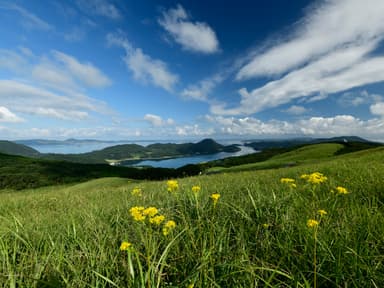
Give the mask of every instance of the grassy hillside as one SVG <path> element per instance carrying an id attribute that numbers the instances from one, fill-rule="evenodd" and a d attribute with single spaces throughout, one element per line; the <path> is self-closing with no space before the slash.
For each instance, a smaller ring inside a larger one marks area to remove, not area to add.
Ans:
<path id="1" fill-rule="evenodd" d="M 384 148 L 378 148 L 342 155 L 328 161 L 305 162 L 313 152 L 304 148 L 300 157 L 288 154 L 277 157 L 273 161 L 304 161 L 301 166 L 276 169 L 232 172 L 179 179 L 175 182 L 133 182 L 119 178 L 106 178 L 64 187 L 55 186 L 16 192 L 4 191 L 0 195 L 0 286 L 7 287 L 314 287 L 315 281 L 318 287 L 384 287 L 384 183 L 382 173 L 384 169 Z M 143 211 L 130 209 L 137 206 L 156 207 L 165 220 L 158 226 L 150 215 L 155 209 L 149 209 L 145 220 L 139 221 Z M 326 178 L 322 183 L 314 184 L 300 176 L 320 171 Z M 323 150 L 325 156 L 340 147 L 330 146 Z M 165 225 L 168 220 L 174 221 L 175 227 L 171 224 Z M 282 183 L 280 178 L 292 178 Z"/>
<path id="2" fill-rule="evenodd" d="M 8 155 L 0 153 L 0 189 L 16 189 L 35 188 L 49 185 L 66 184 L 80 182 L 103 177 L 121 177 L 137 179 L 157 180 L 180 176 L 195 175 L 199 173 L 199 167 L 184 167 L 177 169 L 153 168 L 146 168 L 140 169 L 128 167 L 112 166 L 105 164 L 86 164 L 61 161 L 45 160 L 34 158 L 30 158 Z"/>
<path id="3" fill-rule="evenodd" d="M 9 141 L 0 140 L 0 153 L 8 154 L 12 155 L 16 155 L 32 157 L 37 157 L 41 154 L 38 151 L 32 148 L 22 144 L 19 144 Z"/>

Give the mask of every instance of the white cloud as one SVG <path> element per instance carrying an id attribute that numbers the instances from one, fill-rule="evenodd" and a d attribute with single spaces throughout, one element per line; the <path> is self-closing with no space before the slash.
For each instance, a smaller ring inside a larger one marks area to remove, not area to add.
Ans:
<path id="1" fill-rule="evenodd" d="M 370 110 L 372 114 L 380 116 L 384 118 L 384 102 L 381 102 L 374 104 L 370 106 Z"/>
<path id="2" fill-rule="evenodd" d="M 0 106 L 0 122 L 9 122 L 14 123 L 23 122 L 24 120 L 13 113 L 7 108 L 3 106 Z"/>
<path id="3" fill-rule="evenodd" d="M 299 136 L 322 137 L 331 137 L 343 135 L 355 135 L 378 141 L 384 141 L 384 118 L 375 118 L 364 121 L 349 115 L 337 115 L 333 117 L 312 117 L 292 122 L 275 120 L 263 121 L 253 117 L 246 117 L 242 118 L 217 116 L 206 116 L 206 119 L 215 130 L 214 134 L 218 134 L 230 136 L 259 137 L 288 137 Z"/>
<path id="4" fill-rule="evenodd" d="M 237 73 L 237 80 L 266 75 L 274 75 L 283 73 L 304 64 L 333 50 L 348 46 L 352 43 L 359 43 L 364 46 L 383 38 L 384 27 L 382 24 L 384 21 L 384 2 L 380 0 L 369 0 L 363 2 L 359 0 L 330 0 L 321 2 L 321 4 L 309 11 L 309 15 L 304 19 L 296 30 L 286 39 L 282 39 L 281 43 L 271 47 L 263 53 L 257 55 Z"/>
<path id="5" fill-rule="evenodd" d="M 293 105 L 288 108 L 289 109 L 287 109 L 283 111 L 289 114 L 295 115 L 299 115 L 303 114 L 307 112 L 307 109 L 306 108 L 302 106 Z"/>
<path id="6" fill-rule="evenodd" d="M 74 92 L 69 94 L 61 95 L 46 89 L 23 83 L 13 80 L 0 80 L 0 105 L 12 108 L 12 110 L 21 113 L 41 116 L 69 120 L 80 120 L 88 117 L 89 112 L 93 112 L 106 114 L 110 112 L 104 103 L 99 101 L 94 100 L 83 94 Z"/>
<path id="7" fill-rule="evenodd" d="M 191 51 L 209 54 L 217 52 L 219 49 L 219 44 L 215 32 L 208 24 L 201 22 L 191 22 L 187 13 L 181 5 L 177 5 L 177 7 L 164 12 L 162 16 L 158 21 L 161 26 L 173 37 L 173 39 L 185 49 Z"/>
<path id="8" fill-rule="evenodd" d="M 366 54 L 372 50 L 374 43 L 368 45 L 363 45 L 355 44 L 346 48 L 344 47 L 327 54 L 304 67 L 293 71 L 280 79 L 269 82 L 265 85 L 250 92 L 244 88 L 240 89 L 239 92 L 242 97 L 240 107 L 227 109 L 222 106 L 212 106 L 212 112 L 219 114 L 237 115 L 238 114 L 251 114 L 287 103 L 295 99 L 303 97 L 310 97 L 316 93 L 330 94 L 373 83 L 384 81 L 384 57 L 377 57 L 365 58 Z"/>
<path id="9" fill-rule="evenodd" d="M 191 85 L 186 88 L 181 92 L 181 96 L 188 99 L 192 99 L 202 101 L 206 101 L 208 100 L 208 96 L 214 88 L 224 80 L 224 76 L 220 74 L 217 74 L 212 77 L 205 79 L 194 85 Z"/>
<path id="10" fill-rule="evenodd" d="M 174 120 L 170 118 L 166 119 L 168 120 L 161 119 L 163 118 L 157 115 L 151 114 L 146 114 L 143 119 L 151 123 L 151 125 L 155 127 L 159 127 L 168 125 L 172 125 L 174 124 Z"/>
<path id="11" fill-rule="evenodd" d="M 237 79 L 241 80 L 262 76 L 274 76 L 275 80 L 269 81 L 263 86 L 249 90 L 244 87 L 239 90 L 241 101 L 238 107 L 227 107 L 223 105 L 212 105 L 211 110 L 215 114 L 229 115 L 252 114 L 296 100 L 306 102 L 320 101 L 331 94 L 370 84 L 384 81 L 384 58 L 374 53 L 384 38 L 384 13 L 384 2 L 380 0 L 369 0 L 365 2 L 358 0 L 329 0 L 322 2 L 309 11 L 308 16 L 300 21 L 295 31 L 277 44 L 261 52 L 256 53 L 252 60 L 240 69 L 237 74 Z"/>
<path id="12" fill-rule="evenodd" d="M 123 59 L 128 68 L 132 71 L 135 79 L 144 82 L 144 83 L 149 82 L 156 86 L 160 87 L 166 90 L 171 92 L 174 86 L 178 81 L 178 76 L 169 71 L 166 63 L 160 60 L 151 58 L 150 56 L 145 54 L 140 48 L 134 48 L 130 43 L 124 36 L 116 34 L 107 34 L 107 40 L 110 45 L 115 45 L 124 48 L 126 53 Z"/>
<path id="13" fill-rule="evenodd" d="M 18 13 L 22 16 L 22 22 L 21 24 L 25 27 L 29 29 L 33 29 L 47 31 L 52 30 L 54 29 L 52 25 L 51 25 L 34 14 L 30 12 L 24 8 L 13 3 L 2 2 L 4 3 L 0 3 L 0 9 L 6 10 L 10 10 L 14 11 Z"/>
<path id="14" fill-rule="evenodd" d="M 121 14 L 117 7 L 114 5 L 108 0 L 77 0 L 77 3 L 80 8 L 85 12 L 89 14 L 93 14 L 103 16 L 111 19 L 116 20 L 121 18 Z"/>
<path id="15" fill-rule="evenodd" d="M 66 120 L 80 120 L 90 118 L 92 113 L 110 114 L 112 112 L 105 103 L 93 99 L 84 94 L 88 87 L 97 88 L 109 85 L 111 81 L 98 69 L 90 63 L 82 63 L 72 56 L 54 50 L 50 55 L 36 56 L 28 49 L 24 47 L 19 54 L 15 51 L 4 50 L 0 50 L 0 58 L 5 60 L 0 66 L 1 67 L 16 75 L 15 80 L 0 80 L 0 105 L 19 113 Z"/>
<path id="16" fill-rule="evenodd" d="M 366 90 L 364 90 L 360 92 L 348 92 L 344 93 L 339 97 L 338 101 L 340 105 L 346 107 L 350 106 L 355 107 L 365 104 L 370 104 L 378 102 L 383 101 L 384 99 L 381 95 L 368 93 Z"/>

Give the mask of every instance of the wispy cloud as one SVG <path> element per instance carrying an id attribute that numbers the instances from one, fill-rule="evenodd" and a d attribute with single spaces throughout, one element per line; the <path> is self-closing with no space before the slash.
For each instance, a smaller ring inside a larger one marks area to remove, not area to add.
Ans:
<path id="1" fill-rule="evenodd" d="M 108 0 L 77 0 L 78 5 L 85 13 L 103 16 L 114 20 L 120 19 L 122 17 L 120 12 L 118 8 Z"/>
<path id="2" fill-rule="evenodd" d="M 1 3 L 0 4 L 0 9 L 9 10 L 10 10 L 14 11 L 18 13 L 22 16 L 22 20 L 21 24 L 25 27 L 29 29 L 43 30 L 46 31 L 53 30 L 54 28 L 53 26 L 34 14 L 30 12 L 26 9 L 20 6 L 13 3 L 5 2 Z"/>
<path id="3" fill-rule="evenodd" d="M 377 115 L 383 117 L 384 120 L 384 102 L 378 102 L 380 103 L 376 103 L 370 106 L 370 110 L 372 114 Z M 383 124 L 384 126 L 384 123 Z"/>
<path id="4" fill-rule="evenodd" d="M 210 54 L 219 51 L 219 43 L 215 31 L 207 24 L 203 22 L 191 22 L 190 17 L 181 5 L 177 5 L 177 8 L 172 8 L 167 11 L 163 12 L 162 17 L 158 21 L 161 26 L 171 35 L 175 42 L 181 45 L 186 50 L 202 53 Z"/>
<path id="5" fill-rule="evenodd" d="M 294 99 L 306 97 L 310 99 L 315 95 L 325 95 L 343 91 L 368 84 L 384 81 L 384 57 L 376 56 L 372 54 L 384 37 L 383 15 L 384 2 L 380 0 L 370 0 L 364 3 L 357 0 L 329 0 L 310 11 L 310 15 L 302 21 L 297 31 L 293 32 L 288 41 L 274 46 L 265 52 L 255 56 L 251 62 L 241 68 L 237 75 L 237 80 L 269 75 L 274 75 L 278 78 L 249 92 L 246 88 L 240 89 L 241 101 L 239 107 L 212 106 L 212 112 L 225 115 L 251 114 L 287 103 Z"/>
<path id="6" fill-rule="evenodd" d="M 107 86 L 111 84 L 111 80 L 107 76 L 103 74 L 100 70 L 90 63 L 82 63 L 78 61 L 75 57 L 68 55 L 58 51 L 52 51 L 56 59 L 63 63 L 66 68 L 71 74 L 86 85 L 90 87 L 103 87 Z"/>
<path id="7" fill-rule="evenodd" d="M 90 118 L 93 113 L 109 114 L 111 111 L 105 103 L 93 99 L 84 93 L 89 88 L 95 88 L 104 87 L 111 82 L 107 76 L 90 63 L 82 63 L 72 56 L 56 51 L 40 57 L 35 55 L 28 49 L 24 47 L 21 53 L 14 51 L 0 50 L 0 59 L 17 60 L 15 63 L 23 63 L 22 67 L 7 64 L 2 67 L 12 73 L 16 77 L 0 80 L 0 106 L 5 107 L 20 114 L 39 115 L 37 116 L 75 121 Z M 9 118 L 11 114 L 8 113 Z"/>
<path id="8" fill-rule="evenodd" d="M 134 48 L 131 44 L 126 37 L 120 34 L 107 34 L 107 40 L 110 45 L 115 45 L 124 48 L 125 52 L 125 57 L 124 55 L 123 60 L 128 68 L 132 71 L 134 78 L 145 83 L 149 82 L 150 83 L 171 92 L 178 79 L 177 75 L 169 71 L 167 64 L 161 60 L 155 59 L 146 54 L 139 48 Z"/>

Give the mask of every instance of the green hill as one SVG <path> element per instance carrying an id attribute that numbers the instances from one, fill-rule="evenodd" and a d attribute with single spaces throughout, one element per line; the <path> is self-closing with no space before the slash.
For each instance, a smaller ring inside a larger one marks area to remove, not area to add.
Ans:
<path id="1" fill-rule="evenodd" d="M 40 153 L 36 150 L 28 146 L 21 144 L 19 144 L 9 141 L 0 140 L 0 153 L 8 154 L 13 155 L 17 155 L 31 157 L 39 157 Z"/>

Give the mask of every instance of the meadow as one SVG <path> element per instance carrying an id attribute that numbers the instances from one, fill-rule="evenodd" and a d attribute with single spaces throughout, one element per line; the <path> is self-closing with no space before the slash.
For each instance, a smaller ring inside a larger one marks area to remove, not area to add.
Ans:
<path id="1" fill-rule="evenodd" d="M 32 189 L 0 191 L 0 287 L 269 287 L 384 287 L 384 148 L 376 148 L 338 156 L 332 156 L 341 147 L 321 145 L 314 149 L 279 155 L 258 167 L 249 164 L 232 169 L 215 169 L 221 173 L 160 181 L 143 181 L 118 178 L 105 178 L 74 184 L 58 185 Z M 274 168 L 274 163 L 296 163 L 294 167 Z"/>

